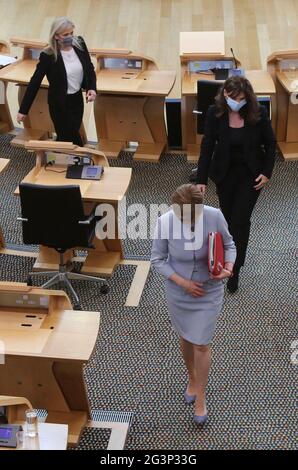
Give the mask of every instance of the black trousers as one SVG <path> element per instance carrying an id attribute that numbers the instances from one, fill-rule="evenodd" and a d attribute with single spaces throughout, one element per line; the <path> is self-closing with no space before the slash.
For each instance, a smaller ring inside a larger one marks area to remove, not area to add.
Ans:
<path id="1" fill-rule="evenodd" d="M 57 136 L 57 141 L 61 141 L 72 142 L 77 145 L 84 146 L 79 131 L 82 123 L 84 107 L 82 92 L 80 91 L 74 94 L 70 94 L 66 96 L 66 103 L 65 107 L 58 107 L 54 104 L 49 104 L 49 112 L 54 125 Z"/>
<path id="2" fill-rule="evenodd" d="M 244 265 L 249 238 L 251 222 L 250 221 L 253 210 L 259 196 L 261 190 L 256 190 L 252 187 L 256 185 L 255 178 L 244 163 L 236 163 L 231 166 L 224 180 L 217 184 L 217 191 L 220 207 L 227 221 L 230 233 L 233 237 L 237 251 L 237 256 L 234 267 L 235 273 L 240 267 Z"/>

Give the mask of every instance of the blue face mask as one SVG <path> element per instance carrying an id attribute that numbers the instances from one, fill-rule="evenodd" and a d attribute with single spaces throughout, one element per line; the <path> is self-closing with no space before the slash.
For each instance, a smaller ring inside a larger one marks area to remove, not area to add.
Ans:
<path id="1" fill-rule="evenodd" d="M 73 42 L 73 37 L 71 36 L 67 36 L 69 37 L 66 37 L 60 40 L 59 38 L 59 40 L 60 44 L 66 47 L 72 46 Z"/>
<path id="2" fill-rule="evenodd" d="M 243 99 L 239 102 L 229 97 L 226 97 L 226 100 L 228 105 L 232 111 L 237 112 L 248 102 L 244 99 Z"/>

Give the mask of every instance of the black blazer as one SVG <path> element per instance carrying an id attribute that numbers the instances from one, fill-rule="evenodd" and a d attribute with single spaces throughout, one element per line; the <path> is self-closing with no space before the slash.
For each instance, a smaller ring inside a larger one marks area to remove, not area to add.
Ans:
<path id="1" fill-rule="evenodd" d="M 60 107 L 65 106 L 68 85 L 66 71 L 61 53 L 59 51 L 58 54 L 57 61 L 54 60 L 54 56 L 43 52 L 41 52 L 36 69 L 28 85 L 19 110 L 20 113 L 27 115 L 38 91 L 41 83 L 46 74 L 49 83 L 48 96 L 48 103 L 55 106 Z M 82 87 L 86 90 L 96 90 L 96 76 L 93 65 L 91 61 L 90 56 L 85 43 L 82 37 L 78 37 L 82 45 L 82 50 L 74 46 L 74 49 L 82 64 L 83 68 L 83 76 Z"/>
<path id="2" fill-rule="evenodd" d="M 213 105 L 208 108 L 205 127 L 205 133 L 201 145 L 201 149 L 196 180 L 196 184 L 207 184 L 208 176 L 216 183 L 220 183 L 225 176 L 230 166 L 231 159 L 229 139 L 229 117 L 227 113 L 218 118 L 216 116 L 217 106 Z M 244 158 L 246 163 L 255 178 L 260 174 L 264 174 L 268 178 L 270 178 L 273 170 L 276 148 L 276 142 L 273 131 L 264 106 L 260 106 L 260 119 L 256 124 L 251 125 L 244 121 L 245 132 L 244 143 Z"/>

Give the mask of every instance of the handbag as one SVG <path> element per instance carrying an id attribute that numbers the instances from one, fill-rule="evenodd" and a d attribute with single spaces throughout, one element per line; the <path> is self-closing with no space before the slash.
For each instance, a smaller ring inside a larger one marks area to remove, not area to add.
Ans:
<path id="1" fill-rule="evenodd" d="M 209 272 L 216 276 L 216 275 L 220 274 L 221 271 L 224 266 L 224 250 L 222 237 L 221 233 L 217 232 L 208 232 L 208 266 Z"/>

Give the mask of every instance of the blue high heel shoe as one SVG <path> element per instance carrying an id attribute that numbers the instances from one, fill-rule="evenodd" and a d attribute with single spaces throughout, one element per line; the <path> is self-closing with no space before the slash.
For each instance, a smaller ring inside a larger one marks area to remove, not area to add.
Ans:
<path id="1" fill-rule="evenodd" d="M 205 403 L 205 411 L 206 411 L 205 415 L 194 415 L 194 420 L 196 424 L 201 425 L 202 425 L 207 421 L 208 417 L 206 405 Z"/>
<path id="2" fill-rule="evenodd" d="M 198 415 L 194 415 L 194 419 L 195 423 L 199 425 L 203 425 L 207 420 L 208 419 L 208 415 L 207 414 L 202 416 Z"/>
<path id="3" fill-rule="evenodd" d="M 185 401 L 187 404 L 191 404 L 195 402 L 196 396 L 197 395 L 189 395 L 185 390 L 184 397 Z"/>

